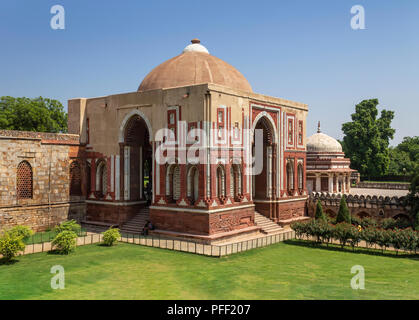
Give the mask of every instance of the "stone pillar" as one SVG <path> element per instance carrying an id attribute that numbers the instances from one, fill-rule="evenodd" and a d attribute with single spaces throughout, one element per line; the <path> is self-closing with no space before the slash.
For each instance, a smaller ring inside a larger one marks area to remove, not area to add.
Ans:
<path id="1" fill-rule="evenodd" d="M 346 193 L 347 191 L 346 176 L 347 175 L 343 175 L 343 186 L 342 193 Z"/>
<path id="2" fill-rule="evenodd" d="M 320 174 L 316 173 L 316 185 L 315 190 L 316 192 L 320 192 L 321 190 L 321 181 Z"/>
<path id="3" fill-rule="evenodd" d="M 333 192 L 336 193 L 338 192 L 338 176 L 334 174 L 333 177 Z"/>
<path id="4" fill-rule="evenodd" d="M 129 201 L 130 199 L 130 146 L 124 146 L 124 200 Z"/>
<path id="5" fill-rule="evenodd" d="M 267 192 L 266 194 L 267 198 L 271 198 L 272 196 L 272 148 L 273 147 L 269 146 L 267 148 L 267 163 L 266 170 L 267 182 L 266 180 L 267 186 Z"/>
<path id="6" fill-rule="evenodd" d="M 329 184 L 328 191 L 331 193 L 333 193 L 333 176 L 334 176 L 333 174 L 329 174 L 328 181 L 328 186 Z"/>
<path id="7" fill-rule="evenodd" d="M 90 174 L 91 190 L 90 195 L 88 195 L 88 198 L 95 198 L 96 184 L 96 159 L 94 158 L 92 159 L 91 160 L 91 170 Z"/>
<path id="8" fill-rule="evenodd" d="M 140 198 L 142 201 L 143 197 L 143 188 L 144 184 L 143 171 L 143 149 L 141 145 L 139 148 L 139 180 Z M 153 181 L 153 185 L 155 182 L 156 181 Z M 152 176 L 152 172 L 150 175 Z M 155 177 L 151 177 L 153 178 Z M 155 179 L 151 179 L 153 180 Z"/>

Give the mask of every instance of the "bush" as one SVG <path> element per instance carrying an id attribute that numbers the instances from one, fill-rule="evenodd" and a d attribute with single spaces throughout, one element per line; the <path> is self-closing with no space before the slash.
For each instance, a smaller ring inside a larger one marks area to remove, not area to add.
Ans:
<path id="1" fill-rule="evenodd" d="M 76 245 L 77 234 L 73 231 L 65 230 L 57 234 L 57 236 L 53 239 L 52 244 L 57 252 L 63 254 L 68 254 L 75 249 Z"/>
<path id="2" fill-rule="evenodd" d="M 400 229 L 406 229 L 410 227 L 412 227 L 412 223 L 407 219 L 403 218 L 398 218 L 400 219 L 395 220 L 395 228 Z"/>
<path id="3" fill-rule="evenodd" d="M 339 210 L 336 219 L 336 223 L 338 224 L 343 222 L 351 224 L 351 217 L 346 201 L 345 196 L 342 196 L 340 203 Z"/>
<path id="4" fill-rule="evenodd" d="M 391 244 L 392 240 L 392 236 L 390 232 L 393 232 L 390 230 L 378 229 L 377 232 L 377 244 L 379 244 L 384 250 Z"/>
<path id="5" fill-rule="evenodd" d="M 33 232 L 29 227 L 25 226 L 16 226 L 14 227 L 7 232 L 11 235 L 13 235 L 18 237 L 22 237 L 23 242 L 24 241 L 28 239 L 29 237 L 33 235 Z"/>
<path id="6" fill-rule="evenodd" d="M 352 236 L 351 232 L 351 228 L 354 228 L 351 224 L 345 222 L 337 224 L 335 228 L 333 228 L 332 234 L 333 238 L 337 239 L 340 243 L 342 248 L 343 248 L 351 237 Z"/>
<path id="7" fill-rule="evenodd" d="M 115 228 L 109 228 L 108 230 L 103 233 L 103 238 L 104 244 L 108 246 L 112 246 L 117 240 L 121 238 L 121 236 L 119 232 L 119 229 Z"/>
<path id="8" fill-rule="evenodd" d="M 5 232 L 0 238 L 0 253 L 7 262 L 13 259 L 19 252 L 24 251 L 25 247 L 25 245 L 23 241 L 23 237 L 18 235 L 14 233 Z"/>
<path id="9" fill-rule="evenodd" d="M 58 234 L 64 231 L 72 231 L 78 235 L 81 231 L 81 226 L 74 220 L 71 220 L 63 222 L 62 223 L 54 228 L 54 232 Z"/>
<path id="10" fill-rule="evenodd" d="M 390 218 L 384 218 L 378 226 L 385 230 L 394 229 L 396 226 L 396 221 L 394 219 Z"/>
<path id="11" fill-rule="evenodd" d="M 299 222 L 295 222 L 290 225 L 291 229 L 295 231 L 296 237 L 299 239 L 303 238 L 302 237 L 306 232 L 305 227 L 305 223 Z"/>
<path id="12" fill-rule="evenodd" d="M 357 227 L 350 225 L 350 227 L 348 227 L 348 235 L 349 233 L 348 241 L 354 251 L 354 247 L 360 242 L 361 238 L 362 228 L 361 226 Z"/>
<path id="13" fill-rule="evenodd" d="M 373 218 L 369 217 L 364 217 L 366 218 L 361 219 L 360 224 L 363 229 L 368 228 L 376 228 L 377 226 L 377 220 Z"/>
<path id="14" fill-rule="evenodd" d="M 365 241 L 367 245 L 367 247 L 371 247 L 373 244 L 377 243 L 377 231 L 376 229 L 372 227 L 367 227 L 369 228 L 363 228 L 361 232 L 361 239 Z"/>
<path id="15" fill-rule="evenodd" d="M 362 226 L 362 219 L 358 218 L 360 217 L 355 216 L 351 216 L 351 224 L 355 226 Z"/>
<path id="16" fill-rule="evenodd" d="M 321 200 L 318 200 L 316 205 L 315 218 L 317 220 L 321 220 L 326 221 L 326 217 L 323 211 L 322 205 L 320 201 Z"/>

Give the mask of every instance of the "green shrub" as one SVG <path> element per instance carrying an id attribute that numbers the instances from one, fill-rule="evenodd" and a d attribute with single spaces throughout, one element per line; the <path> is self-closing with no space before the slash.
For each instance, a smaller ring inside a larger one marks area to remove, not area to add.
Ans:
<path id="1" fill-rule="evenodd" d="M 384 250 L 391 244 L 392 240 L 391 230 L 379 229 L 377 231 L 377 244 L 379 244 Z"/>
<path id="2" fill-rule="evenodd" d="M 103 240 L 105 245 L 110 246 L 111 246 L 121 238 L 121 236 L 119 232 L 119 229 L 115 228 L 109 228 L 108 230 L 103 233 Z"/>
<path id="3" fill-rule="evenodd" d="M 406 229 L 412 227 L 412 224 L 408 219 L 404 218 L 400 218 L 396 220 L 395 221 L 395 228 L 400 229 Z"/>
<path id="4" fill-rule="evenodd" d="M 348 235 L 349 233 L 348 241 L 353 250 L 354 250 L 355 246 L 359 243 L 361 239 L 362 227 L 356 227 L 352 225 L 351 224 L 349 228 L 348 226 Z"/>
<path id="5" fill-rule="evenodd" d="M 379 227 L 380 227 L 385 230 L 394 229 L 396 226 L 396 221 L 394 219 L 390 218 L 386 218 L 380 221 Z"/>
<path id="6" fill-rule="evenodd" d="M 322 205 L 320 201 L 321 200 L 318 200 L 316 205 L 315 218 L 317 220 L 321 220 L 326 221 L 326 217 L 323 211 Z"/>
<path id="7" fill-rule="evenodd" d="M 25 247 L 25 245 L 23 241 L 23 237 L 18 235 L 15 233 L 12 233 L 6 232 L 0 236 L 0 253 L 6 261 L 9 261 L 13 259 L 19 252 L 24 251 Z"/>
<path id="8" fill-rule="evenodd" d="M 296 235 L 297 239 L 301 239 L 304 234 L 305 236 L 305 223 L 299 222 L 295 222 L 290 225 L 291 229 L 294 230 Z"/>
<path id="9" fill-rule="evenodd" d="M 376 228 L 377 226 L 377 220 L 373 218 L 369 217 L 364 217 L 366 218 L 361 219 L 361 225 L 363 229 L 366 228 Z"/>
<path id="10" fill-rule="evenodd" d="M 14 235 L 18 237 L 22 237 L 23 242 L 24 241 L 28 239 L 29 237 L 33 235 L 33 232 L 29 227 L 25 226 L 16 226 L 14 227 L 7 232 L 11 235 Z"/>
<path id="11" fill-rule="evenodd" d="M 351 224 L 355 226 L 362 226 L 362 219 L 358 218 L 360 217 L 355 216 L 351 216 Z"/>
<path id="12" fill-rule="evenodd" d="M 54 228 L 54 232 L 57 234 L 61 233 L 63 231 L 72 231 L 78 235 L 81 231 L 81 226 L 74 220 L 70 220 L 68 221 L 62 222 L 62 223 Z"/>
<path id="13" fill-rule="evenodd" d="M 371 247 L 373 244 L 377 243 L 377 229 L 373 227 L 366 227 L 368 228 L 363 228 L 361 232 L 361 239 L 365 241 L 367 245 L 367 247 Z"/>
<path id="14" fill-rule="evenodd" d="M 345 196 L 342 196 L 340 203 L 339 210 L 336 219 L 336 223 L 338 224 L 343 222 L 351 224 L 351 217 L 346 201 Z"/>
<path id="15" fill-rule="evenodd" d="M 337 224 L 334 229 L 333 227 L 332 233 L 332 237 L 336 239 L 340 242 L 342 248 L 344 247 L 350 238 L 352 234 L 351 233 L 351 228 L 353 228 L 354 227 L 350 224 L 345 222 Z"/>
<path id="16" fill-rule="evenodd" d="M 53 239 L 52 244 L 57 252 L 63 254 L 68 254 L 75 249 L 76 245 L 77 234 L 73 231 L 65 230 L 57 234 L 57 236 Z"/>

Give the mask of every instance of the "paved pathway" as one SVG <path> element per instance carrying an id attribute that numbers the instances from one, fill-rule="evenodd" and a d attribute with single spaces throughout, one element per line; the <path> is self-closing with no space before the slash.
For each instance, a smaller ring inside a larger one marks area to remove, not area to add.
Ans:
<path id="1" fill-rule="evenodd" d="M 391 197 L 395 196 L 400 197 L 405 196 L 407 195 L 409 191 L 407 190 L 386 189 L 381 189 L 365 188 L 351 188 L 350 193 L 350 194 L 355 195 L 361 195 L 368 196 L 366 195 L 375 196 L 381 196 L 385 197 L 387 196 Z"/>

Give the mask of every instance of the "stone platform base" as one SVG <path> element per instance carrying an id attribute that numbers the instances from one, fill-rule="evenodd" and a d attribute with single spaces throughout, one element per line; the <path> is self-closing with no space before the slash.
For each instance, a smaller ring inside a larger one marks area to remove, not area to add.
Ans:
<path id="1" fill-rule="evenodd" d="M 280 220 L 279 219 L 278 224 L 283 227 L 289 226 L 293 223 L 296 222 L 300 222 L 310 220 L 311 218 L 307 216 L 302 216 L 300 217 L 293 218 L 291 219 L 284 220 Z"/>
<path id="2" fill-rule="evenodd" d="M 245 228 L 228 232 L 213 234 L 215 235 L 204 235 L 185 233 L 170 231 L 155 229 L 157 230 L 150 231 L 150 235 L 155 236 L 160 236 L 167 239 L 182 240 L 190 240 L 197 243 L 206 244 L 219 244 L 225 242 L 237 241 L 242 240 L 249 237 L 253 237 L 261 234 L 261 228 L 256 226 Z"/>

